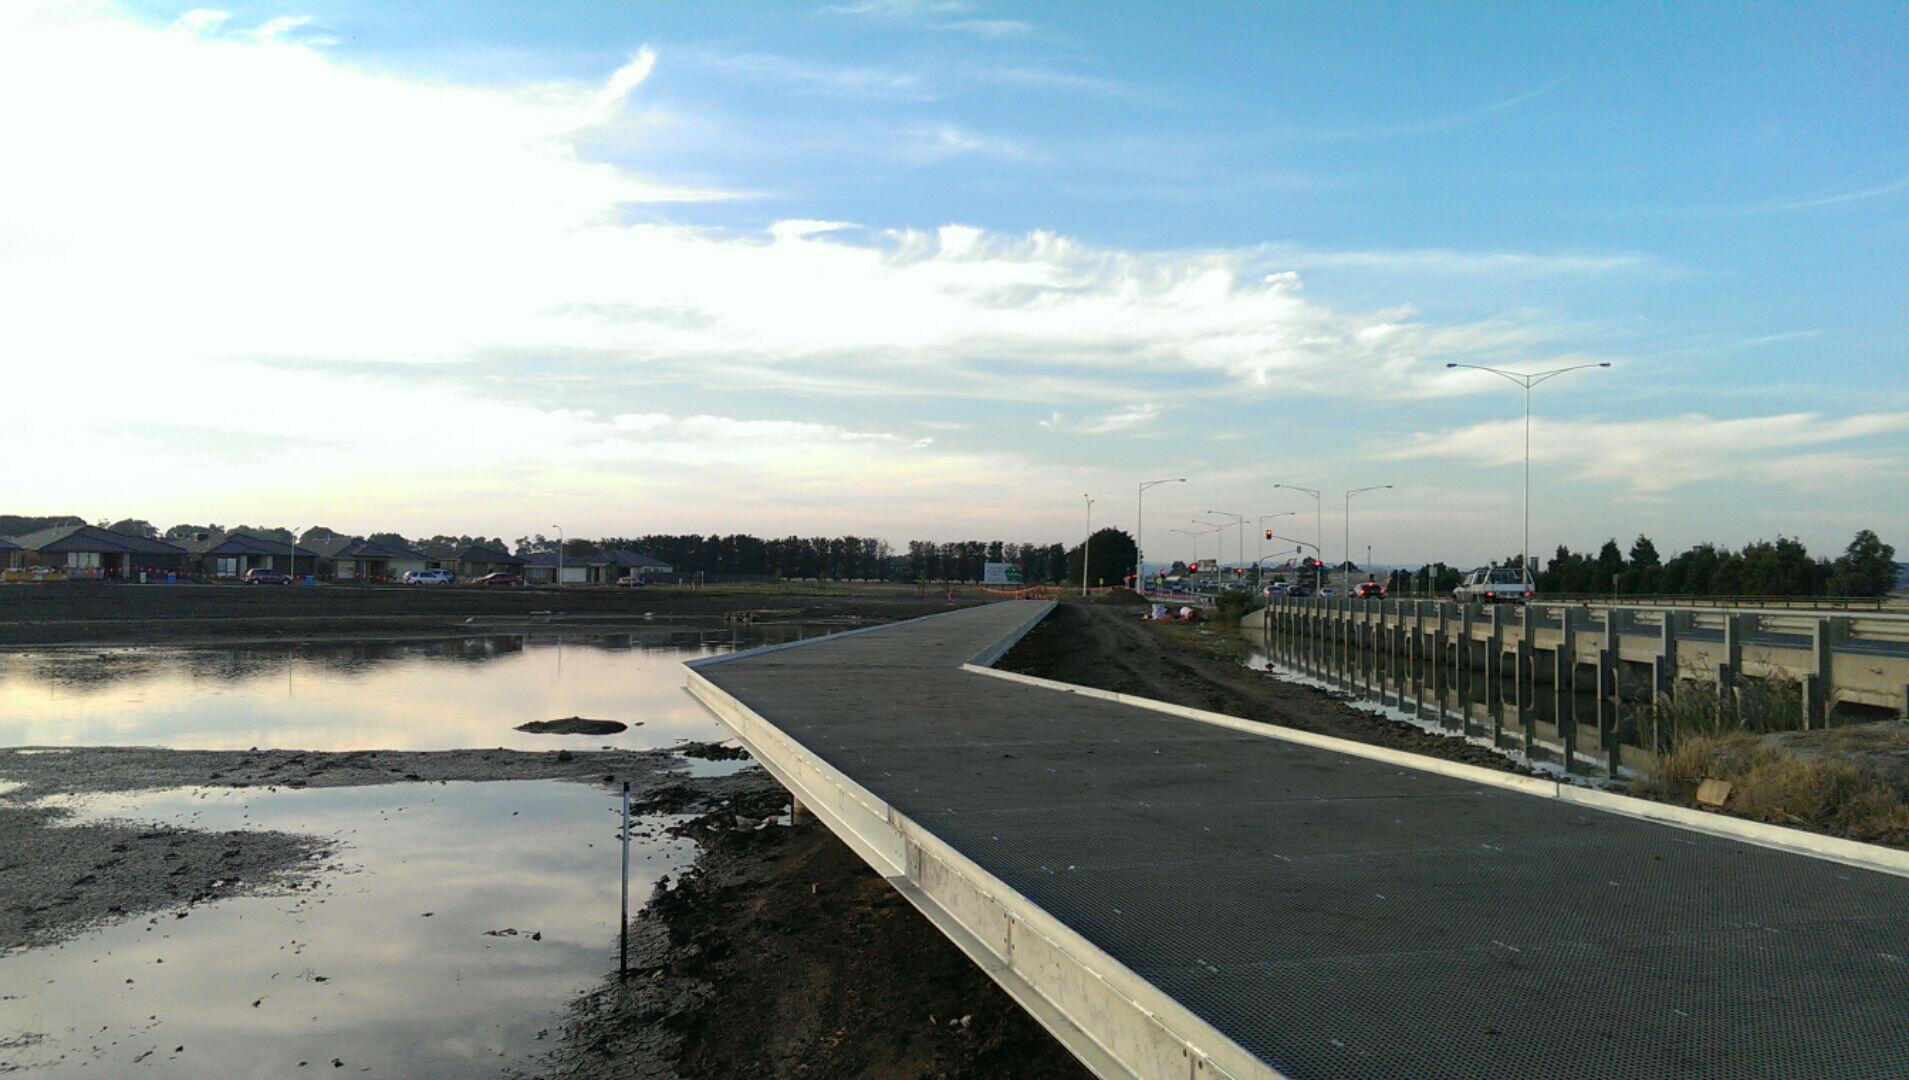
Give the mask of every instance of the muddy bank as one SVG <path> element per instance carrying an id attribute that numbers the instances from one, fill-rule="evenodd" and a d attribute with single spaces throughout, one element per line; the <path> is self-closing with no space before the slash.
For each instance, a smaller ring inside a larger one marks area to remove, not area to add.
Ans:
<path id="1" fill-rule="evenodd" d="M 627 982 L 610 981 L 578 1003 L 546 1075 L 571 1080 L 635 1077 L 1086 1077 L 1074 1059 L 890 886 L 819 823 L 784 826 L 788 795 L 765 775 L 751 770 L 748 789 L 732 793 L 726 806 L 684 827 L 704 848 L 693 869 L 655 895 L 632 925 L 632 973 Z"/>
<path id="2" fill-rule="evenodd" d="M 606 629 L 645 619 L 735 618 L 753 622 L 854 623 L 900 619 L 946 610 L 952 605 L 938 593 L 918 598 L 912 588 L 801 590 L 789 587 L 685 589 L 387 587 L 339 585 L 288 588 L 232 585 L 132 585 L 92 582 L 0 586 L 0 648 L 99 643 L 182 643 L 427 636 L 572 625 Z"/>
<path id="3" fill-rule="evenodd" d="M 179 751 L 141 748 L 81 748 L 53 750 L 0 750 L 0 872 L 0 951 L 53 942 L 96 924 L 165 910 L 180 918 L 194 904 L 266 889 L 299 888 L 321 870 L 331 846 L 314 838 L 261 830 L 205 831 L 114 822 L 66 825 L 67 809 L 38 802 L 49 797 L 187 787 L 294 788 L 399 783 L 532 779 L 557 779 L 609 785 L 630 781 L 638 802 L 652 812 L 690 812 L 750 783 L 745 776 L 689 779 L 682 757 L 670 752 L 523 752 L 496 750 L 422 752 Z"/>
<path id="4" fill-rule="evenodd" d="M 1413 726 L 1373 714 L 1316 689 L 1285 682 L 1241 666 L 1251 646 L 1237 633 L 1206 626 L 1141 621 L 1132 607 L 1063 603 L 1009 652 L 997 666 L 1007 670 L 1219 712 L 1224 714 L 1506 771 L 1522 771 L 1513 762 L 1485 748 L 1428 733 Z"/>

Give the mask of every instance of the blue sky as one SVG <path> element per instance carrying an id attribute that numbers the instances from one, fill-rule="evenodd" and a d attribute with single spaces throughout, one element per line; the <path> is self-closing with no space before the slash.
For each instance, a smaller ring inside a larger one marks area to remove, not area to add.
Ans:
<path id="1" fill-rule="evenodd" d="M 239 262 L 255 269 L 224 287 L 250 314 L 228 333 L 178 315 L 193 302 L 130 284 L 176 361 L 282 389 L 241 422 L 182 400 L 164 414 L 112 418 L 116 447 L 198 481 L 107 489 L 97 515 L 258 517 L 312 506 L 342 527 L 504 532 L 568 519 L 572 531 L 728 529 L 1071 539 L 1083 489 L 1124 524 L 1136 479 L 1189 475 L 1148 500 L 1158 534 L 1213 506 L 1252 515 L 1303 508 L 1271 481 L 1327 488 L 1397 484 L 1361 501 L 1358 530 L 1381 559 L 1473 561 L 1516 548 L 1518 395 L 1507 383 L 1445 372 L 1448 360 L 1526 369 L 1610 361 L 1541 389 L 1534 549 L 1651 531 L 1662 546 L 1788 534 L 1831 548 L 1863 524 L 1909 543 L 1906 261 L 1909 250 L 1909 14 L 1900 6 L 1159 5 L 1100 8 L 972 3 L 474 5 L 301 2 L 226 6 L 223 19 L 172 3 L 23 16 L 38 55 L 71 58 L 34 89 L 72 107 L 73 138 L 131 121 L 84 89 L 131 75 L 158 102 L 140 122 L 172 200 L 126 209 L 110 235 L 76 198 L 73 228 L 36 224 L 68 258 L 178 243 L 163 207 L 201 203 L 209 286 Z M 344 379 L 355 403 L 431 396 L 443 415 L 431 445 L 505 428 L 538 434 L 492 452 L 415 459 L 437 496 L 420 501 L 392 488 L 388 446 L 340 436 L 366 418 L 329 399 Z M 290 430 L 327 463 L 295 502 L 248 479 L 242 450 L 273 430 Z M 40 193 L 82 168 L 49 129 Z M 308 303 L 248 293 L 278 264 Z M 97 500 L 49 483 L 30 493 L 52 511 Z M 125 343 L 59 339 L 78 361 Z M 9 268 L 24 282 L 55 280 L 26 257 Z M 501 503 L 486 495 L 528 479 L 534 493 Z M 290 178 L 279 163 L 322 153 Z"/>

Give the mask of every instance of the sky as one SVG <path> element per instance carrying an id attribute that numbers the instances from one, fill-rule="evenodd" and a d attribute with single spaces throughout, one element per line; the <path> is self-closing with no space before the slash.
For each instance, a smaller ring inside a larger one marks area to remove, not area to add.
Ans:
<path id="1" fill-rule="evenodd" d="M 1909 548 L 1909 11 L 1900 5 L 1025 5 L 949 0 L 741 5 L 284 2 L 227 5 L 13 1 L 0 8 L 0 438 L 17 447 L 0 473 L 0 511 L 458 534 L 717 532 L 1076 542 L 1088 522 L 1137 528 L 1137 483 L 1185 477 L 1147 492 L 1143 539 L 1150 558 L 1214 554 L 1200 521 L 1252 518 L 1224 554 L 1275 553 L 1260 527 L 1383 563 L 1477 563 L 1520 547 L 1524 391 L 1460 363 L 1528 373 L 1589 364 L 1532 392 L 1532 552 L 1651 534 L 1660 550 L 1792 535 L 1829 554 L 1866 526 Z"/>

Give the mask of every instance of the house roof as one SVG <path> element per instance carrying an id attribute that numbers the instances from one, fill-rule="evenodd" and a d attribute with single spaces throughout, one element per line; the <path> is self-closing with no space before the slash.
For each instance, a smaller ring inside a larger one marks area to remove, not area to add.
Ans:
<path id="1" fill-rule="evenodd" d="M 288 552 L 287 542 L 242 531 L 220 531 L 171 541 L 188 552 L 200 555 L 282 555 Z M 296 556 L 312 558 L 317 553 L 306 545 L 295 545 Z"/>
<path id="2" fill-rule="evenodd" d="M 626 549 L 614 549 L 610 551 L 581 555 L 566 555 L 563 559 L 564 566 L 614 566 L 632 569 L 647 569 L 670 570 L 669 564 Z M 525 566 L 554 567 L 559 564 L 557 553 L 548 551 L 534 553 L 524 559 Z"/>
<path id="3" fill-rule="evenodd" d="M 420 553 L 407 549 L 354 537 L 331 536 L 326 538 L 307 541 L 305 546 L 323 558 L 387 559 L 419 560 L 425 558 Z"/>
<path id="4" fill-rule="evenodd" d="M 18 546 L 29 551 L 48 552 L 93 552 L 175 556 L 186 554 L 183 549 L 172 544 L 144 537 L 121 533 L 90 525 L 68 525 L 42 530 L 14 538 Z"/>
<path id="5" fill-rule="evenodd" d="M 0 536 L 0 550 L 18 549 L 20 545 L 8 537 Z"/>
<path id="6" fill-rule="evenodd" d="M 501 549 L 486 545 L 473 544 L 456 551 L 451 558 L 456 562 L 469 562 L 519 566 L 525 565 L 526 560 Z"/>

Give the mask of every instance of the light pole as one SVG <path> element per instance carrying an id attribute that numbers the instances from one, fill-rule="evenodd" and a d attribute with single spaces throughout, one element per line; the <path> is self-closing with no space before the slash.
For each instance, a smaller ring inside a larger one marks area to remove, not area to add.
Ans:
<path id="1" fill-rule="evenodd" d="M 1381 484 L 1346 491 L 1345 500 L 1345 538 L 1343 551 L 1345 567 L 1343 571 L 1344 577 L 1343 583 L 1345 588 L 1350 589 L 1351 562 L 1350 555 L 1350 502 L 1353 497 L 1371 491 L 1394 488 L 1392 484 Z"/>
<path id="2" fill-rule="evenodd" d="M 1558 375 L 1590 368 L 1611 368 L 1610 362 L 1583 364 L 1537 373 L 1516 373 L 1486 366 L 1447 362 L 1447 369 L 1471 369 L 1489 372 L 1506 378 L 1524 388 L 1524 478 L 1523 537 L 1521 545 L 1520 567 L 1521 577 L 1528 582 L 1530 573 L 1529 540 L 1530 496 L 1530 449 L 1531 391 L 1534 386 Z"/>
<path id="3" fill-rule="evenodd" d="M 1241 515 L 1228 512 L 1213 510 L 1208 510 L 1207 513 L 1211 513 L 1234 519 L 1232 523 L 1238 527 L 1237 558 L 1240 563 L 1244 562 L 1243 548 L 1244 530 L 1244 525 L 1250 518 L 1245 515 Z M 1223 545 L 1223 535 L 1220 541 Z"/>
<path id="4" fill-rule="evenodd" d="M 1317 545 L 1291 537 L 1274 534 L 1270 534 L 1270 538 L 1296 544 L 1302 554 L 1305 547 L 1312 547 L 1315 552 L 1315 560 L 1323 560 Z M 1317 573 L 1315 579 L 1315 588 L 1320 583 Z"/>
<path id="5" fill-rule="evenodd" d="M 1139 482 L 1137 492 L 1136 529 L 1136 562 L 1135 583 L 1144 593 L 1144 550 L 1142 542 L 1144 517 L 1144 491 L 1151 487 L 1165 484 L 1186 482 L 1186 478 L 1174 478 Z"/>
<path id="6" fill-rule="evenodd" d="M 1086 507 L 1086 523 L 1087 533 L 1083 545 L 1082 597 L 1086 597 L 1088 593 L 1089 562 L 1091 551 L 1091 508 L 1095 501 L 1090 495 L 1083 495 Z"/>
<path id="7" fill-rule="evenodd" d="M 1182 529 L 1173 529 L 1169 531 L 1177 534 L 1189 536 L 1192 540 L 1194 545 L 1194 558 L 1193 562 L 1197 565 L 1198 559 L 1198 550 L 1199 536 L 1203 534 L 1192 530 Z"/>
<path id="8" fill-rule="evenodd" d="M 1259 556 L 1255 564 L 1256 575 L 1255 580 L 1256 588 L 1261 584 L 1264 558 L 1264 541 L 1272 536 L 1271 532 L 1265 529 L 1265 522 L 1286 516 L 1296 516 L 1296 512 L 1280 512 L 1259 515 L 1256 525 L 1261 534 L 1258 543 L 1258 550 Z"/>
<path id="9" fill-rule="evenodd" d="M 556 574 L 553 585 L 560 587 L 563 582 L 562 577 L 564 565 L 564 533 L 561 526 L 551 526 L 559 532 L 558 559 Z"/>
<path id="10" fill-rule="evenodd" d="M 1286 489 L 1298 491 L 1311 496 L 1315 501 L 1315 538 L 1313 545 L 1316 557 L 1323 559 L 1321 546 L 1323 542 L 1322 513 L 1322 494 L 1320 490 L 1286 484 L 1275 483 L 1271 486 L 1277 489 Z"/>

